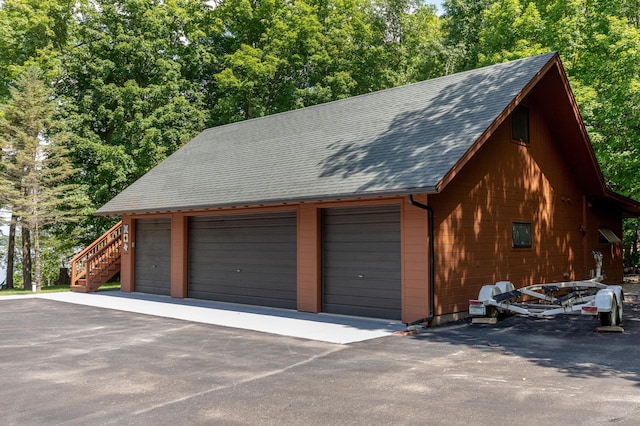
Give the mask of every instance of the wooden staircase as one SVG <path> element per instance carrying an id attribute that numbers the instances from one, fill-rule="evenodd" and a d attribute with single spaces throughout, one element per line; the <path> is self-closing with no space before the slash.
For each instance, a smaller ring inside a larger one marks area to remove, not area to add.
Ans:
<path id="1" fill-rule="evenodd" d="M 75 292 L 93 292 L 120 272 L 121 263 L 122 241 L 122 222 L 120 221 L 104 234 L 90 245 L 74 257 L 71 261 L 71 290 Z"/>

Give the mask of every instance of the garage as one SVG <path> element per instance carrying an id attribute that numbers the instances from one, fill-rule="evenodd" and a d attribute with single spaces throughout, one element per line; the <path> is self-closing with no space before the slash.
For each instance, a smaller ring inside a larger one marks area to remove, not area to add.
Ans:
<path id="1" fill-rule="evenodd" d="M 324 209 L 322 216 L 322 270 L 323 274 L 322 299 L 323 312 L 390 319 L 401 319 L 401 278 L 400 207 L 396 205 L 368 207 Z"/>
<path id="2" fill-rule="evenodd" d="M 228 302 L 294 309 L 297 304 L 297 289 L 296 212 L 275 212 L 277 213 L 192 217 L 189 222 L 188 297 Z"/>
<path id="3" fill-rule="evenodd" d="M 140 219 L 136 221 L 135 231 L 136 235 L 135 244 L 135 291 L 139 292 L 164 295 L 170 295 L 170 261 L 171 224 L 170 219 L 161 219 Z"/>

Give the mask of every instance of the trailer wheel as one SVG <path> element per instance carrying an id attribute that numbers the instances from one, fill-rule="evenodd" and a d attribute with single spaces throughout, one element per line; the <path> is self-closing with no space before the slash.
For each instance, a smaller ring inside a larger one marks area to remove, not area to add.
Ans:
<path id="1" fill-rule="evenodd" d="M 602 312 L 599 314 L 601 326 L 615 326 L 618 319 L 618 309 L 615 297 L 613 297 L 610 312 Z"/>
<path id="2" fill-rule="evenodd" d="M 500 313 L 497 307 L 493 306 L 489 306 L 488 308 L 487 306 L 487 317 L 492 318 L 498 318 L 500 314 Z"/>

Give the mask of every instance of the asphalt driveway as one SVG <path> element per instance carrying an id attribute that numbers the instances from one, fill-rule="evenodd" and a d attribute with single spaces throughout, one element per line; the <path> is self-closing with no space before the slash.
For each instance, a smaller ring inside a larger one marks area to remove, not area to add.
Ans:
<path id="1" fill-rule="evenodd" d="M 0 377 L 2 425 L 31 425 L 216 424 L 227 425 L 463 425 L 569 425 L 640 425 L 640 303 L 632 293 L 625 307 L 625 333 L 595 333 L 597 322 L 584 317 L 558 317 L 550 320 L 513 317 L 492 326 L 460 324 L 430 329 L 416 336 L 389 336 L 345 345 L 270 334 L 37 298 L 22 298 L 0 301 Z"/>

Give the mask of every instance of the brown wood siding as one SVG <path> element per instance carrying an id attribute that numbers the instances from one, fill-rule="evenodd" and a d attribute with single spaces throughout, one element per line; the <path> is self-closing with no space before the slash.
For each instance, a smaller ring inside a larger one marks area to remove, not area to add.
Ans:
<path id="1" fill-rule="evenodd" d="M 403 198 L 401 214 L 402 218 L 401 222 L 402 226 L 401 232 L 402 248 L 402 321 L 407 324 L 427 317 L 431 314 L 430 310 L 429 273 L 429 259 L 428 220 L 427 211 L 415 206 L 410 205 L 407 198 Z M 415 200 L 423 204 L 428 204 L 427 196 L 416 196 Z"/>
<path id="2" fill-rule="evenodd" d="M 587 232 L 584 236 L 579 226 L 584 225 L 584 215 L 591 221 L 598 221 L 592 208 L 583 209 L 583 194 L 573 171 L 569 170 L 557 145 L 564 142 L 554 138 L 535 104 L 530 101 L 530 144 L 511 142 L 510 119 L 506 120 L 452 181 L 440 194 L 428 196 L 435 213 L 436 297 L 438 314 L 467 311 L 468 300 L 476 297 L 481 286 L 503 280 L 512 281 L 516 287 L 536 283 L 588 278 L 588 271 L 594 267 L 591 251 L 598 249 L 587 242 L 597 236 L 597 227 L 587 223 Z M 532 248 L 512 248 L 511 222 L 532 222 Z"/>
<path id="3" fill-rule="evenodd" d="M 188 253 L 188 218 L 182 213 L 173 213 L 171 220 L 171 285 L 170 296 L 176 298 L 183 298 L 187 297 L 188 281 L 187 279 L 188 269 L 187 257 Z"/>
<path id="4" fill-rule="evenodd" d="M 623 239 L 622 216 L 622 212 L 616 210 L 610 206 L 601 206 L 592 204 L 588 209 L 590 216 L 590 222 L 588 225 L 587 248 L 590 253 L 595 250 L 603 253 L 603 271 L 607 277 L 605 282 L 611 284 L 618 284 L 622 283 L 624 278 L 622 244 L 601 244 L 599 238 L 599 228 L 610 228 L 619 238 Z M 588 269 L 594 269 L 593 261 L 588 265 Z"/>
<path id="5" fill-rule="evenodd" d="M 298 207 L 297 224 L 297 239 L 298 243 L 297 250 L 297 307 L 299 311 L 317 313 L 321 311 L 321 246 L 320 223 L 320 210 L 315 204 L 303 204 Z"/>
<path id="6" fill-rule="evenodd" d="M 124 292 L 134 292 L 135 253 L 132 247 L 135 240 L 135 220 L 133 220 L 131 216 L 123 216 L 122 219 L 123 226 L 128 227 L 128 244 L 125 251 L 124 246 L 121 261 L 121 270 L 120 275 L 121 283 L 120 290 Z"/>

